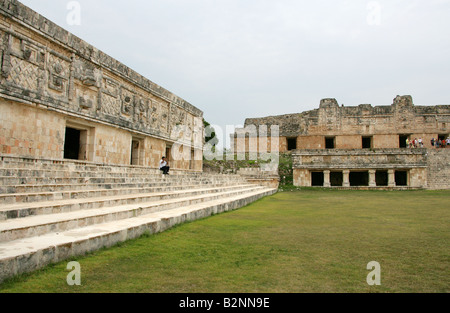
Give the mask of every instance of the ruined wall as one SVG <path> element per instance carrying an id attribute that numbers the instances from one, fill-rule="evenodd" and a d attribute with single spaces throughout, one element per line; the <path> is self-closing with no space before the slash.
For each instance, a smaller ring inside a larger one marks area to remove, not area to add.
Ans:
<path id="1" fill-rule="evenodd" d="M 197 135 L 203 132 L 202 116 L 203 112 L 187 102 L 149 80 L 18 2 L 14 0 L 0 1 L 0 105 L 1 119 L 11 121 L 0 126 L 0 152 L 19 156 L 60 158 L 63 153 L 63 145 L 66 122 L 83 120 L 95 134 L 89 137 L 93 151 L 86 151 L 86 159 L 92 161 L 126 164 L 130 162 L 132 138 L 139 137 L 142 141 L 141 147 L 146 147 L 146 151 L 140 151 L 142 165 L 158 166 L 155 160 L 166 153 L 166 146 L 180 140 L 175 129 L 181 125 L 192 131 L 191 137 L 183 141 L 198 150 L 202 149 L 203 142 Z M 21 124 L 22 112 L 32 114 L 32 120 Z M 22 133 L 10 131 L 19 125 L 22 127 Z M 60 136 L 53 136 L 53 142 L 45 136 L 52 137 L 53 131 Z M 150 137 L 154 144 L 146 144 Z M 186 162 L 179 166 L 186 169 Z M 150 146 L 158 151 L 150 151 Z M 197 126 L 196 136 L 193 131 Z M 30 138 L 33 143 L 30 147 Z"/>
<path id="2" fill-rule="evenodd" d="M 362 149 L 362 137 L 372 136 L 372 148 L 400 148 L 399 135 L 406 135 L 413 139 L 422 137 L 425 147 L 430 147 L 431 138 L 450 133 L 450 105 L 424 106 L 414 106 L 412 96 L 397 96 L 389 106 L 373 106 L 369 104 L 364 104 L 354 107 L 340 106 L 335 99 L 322 99 L 318 109 L 298 114 L 294 114 L 247 119 L 244 127 L 254 126 L 257 128 L 263 125 L 280 125 L 280 137 L 298 137 L 297 149 L 325 149 L 325 137 L 335 137 L 335 149 Z"/>

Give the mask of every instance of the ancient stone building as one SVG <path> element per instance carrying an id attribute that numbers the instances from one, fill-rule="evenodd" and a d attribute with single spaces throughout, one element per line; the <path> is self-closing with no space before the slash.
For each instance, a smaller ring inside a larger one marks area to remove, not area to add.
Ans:
<path id="1" fill-rule="evenodd" d="M 341 106 L 335 99 L 323 99 L 318 109 L 298 114 L 247 119 L 244 128 L 237 129 L 233 137 L 235 151 L 259 152 L 272 149 L 271 144 L 275 139 L 279 142 L 277 146 L 280 152 L 292 151 L 294 162 L 294 184 L 298 186 L 355 187 L 406 187 L 429 188 L 448 188 L 449 164 L 450 160 L 449 155 L 450 149 L 444 149 L 444 153 L 437 153 L 431 143 L 432 138 L 439 140 L 448 138 L 450 131 L 450 105 L 424 106 L 415 106 L 411 96 L 397 96 L 390 106 L 375 106 L 364 104 L 354 107 Z M 407 140 L 416 140 L 422 139 L 423 146 L 411 149 L 407 145 Z M 279 136 L 271 139 L 270 130 L 275 124 L 279 129 Z M 263 129 L 263 135 L 258 129 Z M 437 168 L 434 164 L 441 164 Z"/>
<path id="2" fill-rule="evenodd" d="M 132 164 L 157 168 L 162 155 L 172 157 L 171 168 L 183 170 L 202 171 L 202 136 L 203 130 L 202 111 L 124 65 L 18 2 L 19 1 L 0 1 L 0 64 L 1 68 L 0 101 L 0 155 L 47 159 L 73 159 L 107 164 L 128 165 Z"/>
<path id="3" fill-rule="evenodd" d="M 277 192 L 277 185 L 267 187 L 271 181 L 230 174 L 203 173 L 203 114 L 200 110 L 61 28 L 15 0 L 0 0 L 0 284 L 6 279 L 25 272 L 31 272 L 52 263 L 56 263 L 147 234 L 158 233 L 182 223 L 240 208 L 261 198 Z M 159 161 L 164 154 L 171 159 L 171 175 L 162 175 L 159 169 Z"/>

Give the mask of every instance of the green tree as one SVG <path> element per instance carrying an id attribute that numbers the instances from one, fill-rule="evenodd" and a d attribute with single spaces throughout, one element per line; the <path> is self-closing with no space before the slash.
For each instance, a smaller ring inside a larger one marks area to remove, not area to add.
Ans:
<path id="1" fill-rule="evenodd" d="M 219 140 L 216 135 L 214 128 L 204 119 L 203 118 L 203 122 L 205 129 L 205 143 L 209 143 L 214 147 L 218 146 Z"/>

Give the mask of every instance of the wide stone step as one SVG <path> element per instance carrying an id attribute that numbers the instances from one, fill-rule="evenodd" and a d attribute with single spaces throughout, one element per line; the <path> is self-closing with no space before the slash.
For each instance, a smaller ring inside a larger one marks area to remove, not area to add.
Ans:
<path id="1" fill-rule="evenodd" d="M 86 226 L 124 219 L 175 208 L 218 199 L 260 190 L 265 188 L 258 186 L 243 187 L 232 189 L 233 190 L 221 189 L 206 189 L 202 192 L 194 192 L 183 194 L 183 197 L 177 197 L 173 199 L 165 199 L 134 204 L 78 211 L 66 213 L 52 214 L 37 216 L 31 216 L 26 218 L 9 220 L 0 222 L 0 242 L 10 241 L 30 237 L 43 235 L 52 232 L 59 232 Z"/>
<path id="2" fill-rule="evenodd" d="M 58 233 L 51 233 L 41 236 L 0 243 L 0 283 L 5 279 L 21 273 L 30 272 L 41 268 L 49 264 L 65 260 L 91 252 L 106 247 L 110 247 L 120 242 L 136 238 L 146 233 L 152 234 L 160 232 L 183 222 L 190 221 L 242 207 L 263 197 L 275 193 L 276 189 L 263 188 L 259 190 L 245 193 L 238 195 L 223 196 L 213 200 L 184 206 L 180 206 L 175 209 L 152 213 L 112 222 L 94 225 Z"/>
<path id="3" fill-rule="evenodd" d="M 143 182 L 131 180 L 129 182 L 121 183 L 98 183 L 90 184 L 92 183 L 70 184 L 42 184 L 36 185 L 32 184 L 14 185 L 6 185 L 0 186 L 0 194 L 24 194 L 29 193 L 52 192 L 76 191 L 89 190 L 110 189 L 135 188 L 148 188 L 162 186 L 174 186 L 182 184 L 187 185 L 209 185 L 245 183 L 247 181 L 243 179 L 229 180 L 218 179 L 188 180 L 166 180 L 156 179 L 153 181 L 147 181 Z"/>
<path id="4" fill-rule="evenodd" d="M 223 186 L 211 188 L 204 188 L 165 192 L 127 195 L 103 197 L 95 197 L 83 199 L 74 199 L 51 201 L 47 201 L 31 203 L 21 203 L 0 205 L 0 221 L 31 216 L 49 214 L 70 212 L 79 210 L 83 210 L 131 204 L 140 202 L 153 201 L 168 199 L 190 195 L 196 195 L 206 193 L 243 188 L 249 186 L 247 185 L 239 185 Z"/>
<path id="5" fill-rule="evenodd" d="M 115 171 L 107 172 L 95 170 L 93 171 L 76 171 L 49 169 L 8 169 L 0 168 L 0 177 L 33 178 L 80 178 L 101 178 L 110 177 L 117 178 L 133 176 L 134 177 L 141 177 L 156 176 L 162 173 L 154 169 L 148 169 L 145 171 L 141 171 L 137 172 L 133 171 Z M 174 176 L 182 176 L 198 178 L 203 176 L 194 173 L 190 174 L 181 173 Z"/>
<path id="6" fill-rule="evenodd" d="M 0 156 L 0 168 L 9 169 L 31 169 L 44 170 L 49 169 L 53 170 L 74 171 L 91 171 L 114 172 L 132 172 L 136 173 L 141 172 L 146 172 L 150 170 L 157 171 L 157 169 L 142 166 L 130 165 L 113 165 L 101 164 L 90 162 L 85 162 L 73 160 L 53 160 L 37 159 L 15 158 L 7 156 Z"/>
<path id="7" fill-rule="evenodd" d="M 210 187 L 225 186 L 229 184 L 207 184 L 197 183 L 195 184 L 189 183 L 181 185 L 177 182 L 167 183 L 163 184 L 159 183 L 133 185 L 129 187 L 117 188 L 112 188 L 112 186 L 107 186 L 110 188 L 86 188 L 86 186 L 80 185 L 85 188 L 65 191 L 45 191 L 21 193 L 14 193 L 0 194 L 0 205 L 30 202 L 51 201 L 59 200 L 80 199 L 91 197 L 100 197 L 124 195 L 128 195 L 142 193 L 147 193 L 169 191 L 188 189 L 194 189 L 199 186 L 206 185 Z M 65 185 L 69 187 L 72 185 Z"/>
<path id="8" fill-rule="evenodd" d="M 137 178 L 132 176 L 122 177 L 91 177 L 87 178 L 55 177 L 32 177 L 24 178 L 5 176 L 0 177 L 0 186 L 36 185 L 61 185 L 84 184 L 115 184 L 135 182 L 142 183 L 165 182 L 163 183 L 174 181 L 182 182 L 223 181 L 234 181 L 239 180 L 243 181 L 243 179 L 238 177 L 203 177 L 175 176 L 151 175 L 147 177 L 139 177 Z"/>
<path id="9" fill-rule="evenodd" d="M 111 171 L 85 170 L 79 170 L 57 169 L 52 168 L 46 169 L 41 169 L 37 168 L 33 169 L 29 168 L 0 168 L 0 176 L 10 176 L 27 177 L 31 176 L 38 177 L 54 176 L 56 177 L 61 176 L 84 177 L 92 177 L 100 175 L 116 176 L 119 177 L 125 175 L 131 174 L 127 171 L 120 172 L 118 171 L 113 172 Z M 147 171 L 145 172 L 133 172 L 134 175 L 139 176 L 141 175 L 156 174 L 152 171 Z"/>
<path id="10" fill-rule="evenodd" d="M 0 176 L 8 176 L 24 178 L 31 177 L 72 177 L 76 178 L 85 177 L 119 177 L 132 175 L 137 177 L 157 175 L 161 173 L 158 169 L 146 167 L 136 168 L 133 167 L 129 168 L 116 166 L 104 167 L 99 166 L 97 167 L 73 167 L 69 166 L 63 167 L 58 167 L 52 166 L 42 167 L 37 165 L 34 167 L 2 167 L 0 164 Z M 199 172 L 189 172 L 172 169 L 171 174 L 175 176 L 189 176 L 193 177 L 212 176 L 223 176 L 223 174 L 211 173 L 204 174 Z"/>

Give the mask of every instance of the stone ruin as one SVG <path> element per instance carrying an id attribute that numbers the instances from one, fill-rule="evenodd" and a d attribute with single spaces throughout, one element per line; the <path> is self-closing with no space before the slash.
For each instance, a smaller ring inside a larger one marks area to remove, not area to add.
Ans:
<path id="1" fill-rule="evenodd" d="M 339 105 L 336 99 L 322 99 L 318 109 L 296 114 L 247 119 L 243 128 L 237 130 L 232 136 L 233 148 L 237 153 L 248 152 L 269 151 L 274 149 L 270 144 L 275 140 L 279 142 L 276 148 L 280 153 L 291 152 L 293 159 L 294 185 L 302 187 L 383 188 L 419 188 L 442 189 L 450 188 L 450 147 L 442 146 L 438 149 L 431 144 L 431 140 L 446 140 L 450 134 L 450 105 L 420 106 L 414 105 L 412 96 L 396 96 L 391 105 L 381 106 L 373 106 L 369 104 L 362 104 L 358 106 L 349 106 Z M 275 137 L 270 135 L 260 135 L 256 130 L 260 128 L 269 129 L 275 125 L 279 127 L 279 135 Z M 423 144 L 411 149 L 406 143 L 415 139 L 421 139 Z"/>

